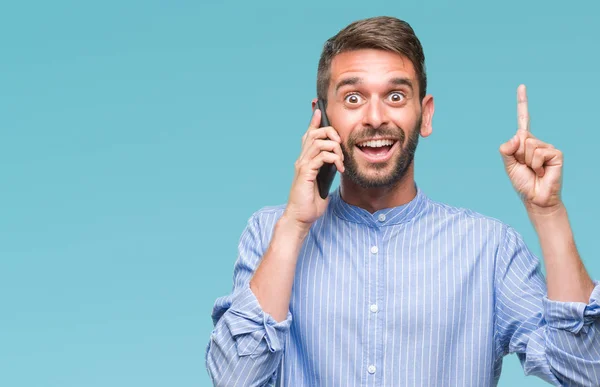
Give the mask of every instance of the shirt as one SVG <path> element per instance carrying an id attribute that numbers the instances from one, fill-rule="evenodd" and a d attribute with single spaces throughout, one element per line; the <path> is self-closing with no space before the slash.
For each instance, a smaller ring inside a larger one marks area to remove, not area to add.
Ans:
<path id="1" fill-rule="evenodd" d="M 522 236 L 507 224 L 468 209 L 454 207 L 431 200 L 415 183 L 417 194 L 408 204 L 371 213 L 343 201 L 339 189 L 333 191 L 325 213 L 312 226 L 299 252 L 287 319 L 279 323 L 263 311 L 249 286 L 249 281 L 267 248 L 276 223 L 285 210 L 285 205 L 264 207 L 253 213 L 240 239 L 232 292 L 216 300 L 212 313 L 214 326 L 206 351 L 206 367 L 214 384 L 220 386 L 258 386 L 278 384 L 285 386 L 485 386 L 498 385 L 504 355 L 517 354 L 526 374 L 535 375 L 554 385 L 600 386 L 600 282 L 596 281 L 589 303 L 552 301 L 546 297 L 546 284 L 538 260 L 524 242 Z"/>

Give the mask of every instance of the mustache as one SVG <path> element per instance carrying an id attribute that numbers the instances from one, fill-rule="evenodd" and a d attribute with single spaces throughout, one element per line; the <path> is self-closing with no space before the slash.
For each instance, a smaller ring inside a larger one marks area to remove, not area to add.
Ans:
<path id="1" fill-rule="evenodd" d="M 395 128 L 387 126 L 383 126 L 377 128 L 369 127 L 362 129 L 351 134 L 348 140 L 348 144 L 352 145 L 377 136 L 382 137 L 391 137 L 397 139 L 403 144 L 406 134 L 401 128 Z"/>

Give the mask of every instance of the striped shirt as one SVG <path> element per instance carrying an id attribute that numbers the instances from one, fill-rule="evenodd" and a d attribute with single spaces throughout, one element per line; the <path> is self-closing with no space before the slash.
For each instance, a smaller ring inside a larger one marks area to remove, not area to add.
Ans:
<path id="1" fill-rule="evenodd" d="M 539 261 L 526 246 L 520 234 L 502 222 L 467 209 L 454 207 L 431 200 L 417 187 L 417 196 L 407 204 L 373 213 L 347 203 L 341 198 L 339 188 L 332 192 L 327 210 L 312 226 L 299 254 L 287 319 L 279 323 L 263 311 L 249 287 L 249 281 L 268 246 L 275 224 L 285 209 L 285 205 L 264 207 L 253 214 L 241 236 L 232 293 L 216 300 L 212 315 L 214 326 L 206 351 L 206 368 L 216 386 L 260 386 L 278 384 L 287 386 L 497 386 L 504 355 L 518 354 L 526 374 L 535 375 L 554 385 L 600 386 L 600 282 L 596 281 L 589 303 L 551 301 L 546 296 L 546 286 Z"/>

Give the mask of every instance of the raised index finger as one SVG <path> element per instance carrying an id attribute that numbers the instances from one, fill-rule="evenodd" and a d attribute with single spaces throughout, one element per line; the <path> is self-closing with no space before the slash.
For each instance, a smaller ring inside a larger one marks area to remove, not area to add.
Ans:
<path id="1" fill-rule="evenodd" d="M 518 125 L 518 131 L 529 132 L 529 124 L 530 120 L 528 110 L 528 103 L 527 98 L 526 89 L 525 85 L 520 85 L 517 90 L 517 103 Z"/>

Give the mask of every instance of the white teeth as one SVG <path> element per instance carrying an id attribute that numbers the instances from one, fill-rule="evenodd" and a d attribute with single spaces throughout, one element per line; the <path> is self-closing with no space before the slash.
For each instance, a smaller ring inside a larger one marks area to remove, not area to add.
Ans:
<path id="1" fill-rule="evenodd" d="M 358 146 L 363 147 L 367 146 L 370 147 L 378 147 L 389 146 L 394 144 L 394 141 L 390 140 L 369 140 L 371 141 L 367 141 L 357 144 Z"/>

